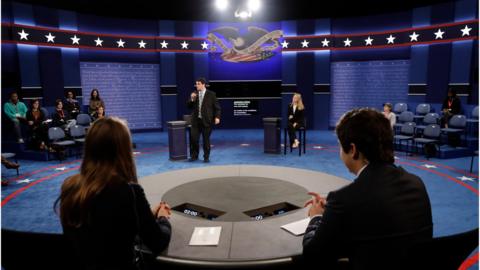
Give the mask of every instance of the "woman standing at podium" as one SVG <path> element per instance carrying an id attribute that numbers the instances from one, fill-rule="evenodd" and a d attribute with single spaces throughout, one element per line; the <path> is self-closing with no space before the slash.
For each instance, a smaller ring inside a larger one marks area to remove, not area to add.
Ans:
<path id="1" fill-rule="evenodd" d="M 304 112 L 305 108 L 302 99 L 301 94 L 295 93 L 292 98 L 292 101 L 288 108 L 288 132 L 290 140 L 290 144 L 292 148 L 296 148 L 299 146 L 299 142 L 296 136 L 296 130 L 297 130 L 305 125 Z"/>

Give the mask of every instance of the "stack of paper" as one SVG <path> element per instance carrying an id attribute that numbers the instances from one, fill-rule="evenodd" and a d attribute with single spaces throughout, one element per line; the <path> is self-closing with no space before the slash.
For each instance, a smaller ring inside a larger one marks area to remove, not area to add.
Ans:
<path id="1" fill-rule="evenodd" d="M 196 246 L 215 246 L 219 244 L 220 236 L 222 227 L 195 227 L 191 238 L 190 241 L 189 245 Z"/>
<path id="2" fill-rule="evenodd" d="M 297 236 L 302 235 L 305 233 L 306 229 L 307 228 L 310 221 L 310 218 L 307 218 L 294 222 L 281 226 L 281 228 Z"/>

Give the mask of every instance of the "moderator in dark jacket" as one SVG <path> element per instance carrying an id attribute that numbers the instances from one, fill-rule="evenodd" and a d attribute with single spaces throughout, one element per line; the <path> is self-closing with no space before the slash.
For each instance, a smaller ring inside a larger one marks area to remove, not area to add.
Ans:
<path id="1" fill-rule="evenodd" d="M 405 260 L 408 248 L 416 243 L 431 240 L 433 232 L 432 217 L 430 201 L 424 185 L 420 178 L 390 164 L 369 164 L 352 183 L 336 191 L 328 193 L 326 208 L 322 217 L 314 217 L 310 222 L 303 239 L 303 253 L 306 259 L 313 259 L 327 269 L 331 269 L 338 257 L 348 257 L 353 269 L 398 269 L 409 262 Z"/>
<path id="2" fill-rule="evenodd" d="M 155 219 L 141 186 L 134 184 L 119 184 L 108 187 L 97 196 L 92 203 L 89 223 L 78 228 L 63 227 L 64 233 L 72 243 L 83 269 L 134 269 L 134 238 L 138 234 L 144 243 L 154 254 L 158 254 L 168 246 L 171 234 L 171 227 L 169 221 L 165 218 Z M 137 221 L 134 208 L 135 204 L 140 228 L 137 227 Z M 135 193 L 135 202 L 132 188 Z"/>
<path id="3" fill-rule="evenodd" d="M 202 102 L 202 120 L 204 127 L 209 127 L 214 125 L 214 118 L 221 118 L 221 108 L 216 97 L 215 92 L 208 90 L 204 90 L 206 91 Z M 193 126 L 197 125 L 199 101 L 200 98 L 197 90 L 197 97 L 195 101 L 188 100 L 187 105 L 192 111 L 192 124 Z"/>
<path id="4" fill-rule="evenodd" d="M 305 120 L 304 117 L 304 111 L 306 110 L 300 110 L 297 108 L 294 113 L 293 109 L 293 105 L 291 104 L 289 104 L 288 109 L 288 119 L 289 123 L 297 123 L 298 126 L 295 128 L 299 127 L 303 127 L 304 125 Z M 293 118 L 289 118 L 292 114 Z"/>
<path id="5" fill-rule="evenodd" d="M 454 97 L 452 100 L 451 106 L 449 106 L 449 98 L 447 97 L 444 101 L 442 105 L 442 110 L 447 109 L 451 109 L 450 113 L 454 115 L 456 114 L 460 114 L 461 112 L 461 103 L 459 98 L 458 97 Z"/>

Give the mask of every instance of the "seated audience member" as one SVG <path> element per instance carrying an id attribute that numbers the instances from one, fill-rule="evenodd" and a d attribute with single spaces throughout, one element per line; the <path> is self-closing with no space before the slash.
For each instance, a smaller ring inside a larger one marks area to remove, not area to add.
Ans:
<path id="1" fill-rule="evenodd" d="M 40 103 L 38 99 L 31 100 L 31 107 L 26 116 L 27 118 L 27 123 L 29 127 L 29 136 L 31 146 L 33 149 L 37 149 L 44 150 L 46 146 L 45 144 L 48 140 L 48 125 L 44 122 L 46 118 L 43 111 L 40 108 Z"/>
<path id="2" fill-rule="evenodd" d="M 85 144 L 84 156 L 79 173 L 66 179 L 61 188 L 61 194 L 56 203 L 60 202 L 60 218 L 64 234 L 73 245 L 82 269 L 137 269 L 134 263 L 134 245 L 136 235 L 156 255 L 168 246 L 171 235 L 171 226 L 168 220 L 171 214 L 169 205 L 162 201 L 151 209 L 143 189 L 138 183 L 132 148 L 131 136 L 125 122 L 117 118 L 109 117 L 94 121 L 87 134 Z"/>
<path id="3" fill-rule="evenodd" d="M 64 102 L 64 106 L 65 110 L 67 113 L 67 118 L 70 119 L 76 119 L 77 116 L 80 112 L 80 105 L 78 101 L 75 98 L 74 92 L 72 90 L 68 90 L 66 94 L 66 98 Z"/>
<path id="4" fill-rule="evenodd" d="M 52 126 L 55 127 L 59 127 L 65 130 L 67 130 L 76 123 L 76 120 L 71 119 L 67 119 L 67 115 L 65 111 L 63 109 L 63 103 L 61 99 L 57 99 L 55 103 L 55 113 L 53 114 L 52 121 L 53 119 Z"/>
<path id="5" fill-rule="evenodd" d="M 105 105 L 103 101 L 100 96 L 99 92 L 96 88 L 91 91 L 91 95 L 89 103 L 89 107 L 88 111 L 91 117 L 93 117 L 94 114 L 99 106 L 103 106 L 104 110 L 105 109 Z"/>
<path id="6" fill-rule="evenodd" d="M 456 114 L 460 114 L 461 110 L 461 103 L 459 98 L 457 97 L 456 92 L 454 89 L 450 88 L 448 91 L 447 96 L 444 101 L 442 105 L 442 110 L 443 114 L 441 119 L 441 123 L 442 127 L 444 127 L 448 128 L 448 123 L 451 117 Z"/>
<path id="7" fill-rule="evenodd" d="M 100 119 L 105 117 L 105 113 L 104 108 L 101 104 L 97 109 L 95 113 L 94 113 L 92 117 L 94 121 L 95 120 Z"/>
<path id="8" fill-rule="evenodd" d="M 16 137 L 18 143 L 23 143 L 24 141 L 22 137 L 21 124 L 26 122 L 26 116 L 27 108 L 25 104 L 19 100 L 18 95 L 15 91 L 10 94 L 10 100 L 4 104 L 4 111 L 13 124 Z"/>
<path id="9" fill-rule="evenodd" d="M 392 112 L 392 104 L 390 103 L 385 103 L 383 107 L 383 113 L 385 117 L 389 120 L 391 128 L 393 129 L 393 128 L 396 123 L 396 117 L 395 113 Z"/>
<path id="10" fill-rule="evenodd" d="M 290 145 L 294 148 L 298 148 L 299 142 L 296 136 L 296 130 L 304 126 L 304 112 L 305 108 L 302 99 L 301 94 L 295 93 L 292 98 L 292 101 L 288 108 L 288 132 L 290 140 Z"/>
<path id="11" fill-rule="evenodd" d="M 335 191 L 330 192 L 326 199 L 311 191 L 312 199 L 305 204 L 311 206 L 307 212 L 311 219 L 303 239 L 303 255 L 308 260 L 312 259 L 320 264 L 323 269 L 333 269 L 338 258 L 348 257 L 351 269 L 411 269 L 403 266 L 410 263 L 406 257 L 408 248 L 416 243 L 431 240 L 433 231 L 431 207 L 425 186 L 420 178 L 394 165 L 393 146 L 393 136 L 389 121 L 381 113 L 371 109 L 356 109 L 346 113 L 337 124 L 336 131 L 340 147 L 340 157 L 347 169 L 357 177 L 353 182 Z"/>

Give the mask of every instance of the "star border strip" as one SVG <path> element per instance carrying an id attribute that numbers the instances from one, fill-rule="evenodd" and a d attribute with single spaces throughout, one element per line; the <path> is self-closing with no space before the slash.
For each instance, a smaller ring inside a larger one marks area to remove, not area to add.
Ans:
<path id="1" fill-rule="evenodd" d="M 379 48 L 393 48 L 398 47 L 431 44 L 478 39 L 478 20 L 470 20 L 459 22 L 396 30 L 377 32 L 349 34 L 316 35 L 310 36 L 288 36 L 283 38 L 281 45 L 283 51 L 302 51 L 325 50 L 343 50 Z"/>
<path id="2" fill-rule="evenodd" d="M 23 44 L 72 48 L 145 52 L 209 52 L 212 45 L 206 38 L 184 37 L 140 36 L 95 33 L 16 24 L 2 23 L 2 42 L 6 43 Z M 280 45 L 283 51 L 344 50 L 378 48 L 391 48 L 427 44 L 431 44 L 478 39 L 478 19 L 466 21 L 396 30 L 379 32 L 348 34 L 318 35 L 308 36 L 289 36 L 282 38 Z"/>

